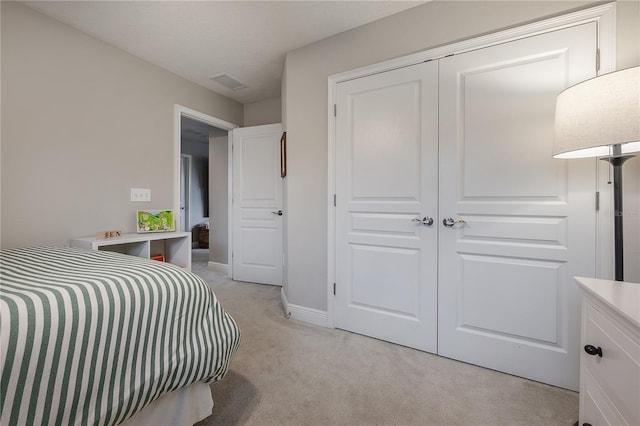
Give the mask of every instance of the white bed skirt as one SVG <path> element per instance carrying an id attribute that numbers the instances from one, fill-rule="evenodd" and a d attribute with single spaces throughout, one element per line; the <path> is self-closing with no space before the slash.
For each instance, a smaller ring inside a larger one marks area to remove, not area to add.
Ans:
<path id="1" fill-rule="evenodd" d="M 160 398 L 149 405 L 122 424 L 126 426 L 167 425 L 192 425 L 212 414 L 213 402 L 211 395 L 210 385 L 202 382 L 197 382 L 188 386 L 165 395 Z"/>

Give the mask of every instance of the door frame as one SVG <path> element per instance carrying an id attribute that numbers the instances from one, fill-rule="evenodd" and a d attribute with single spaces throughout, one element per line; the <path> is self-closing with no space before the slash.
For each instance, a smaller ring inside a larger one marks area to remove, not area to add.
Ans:
<path id="1" fill-rule="evenodd" d="M 190 200 L 191 178 L 192 159 L 192 155 L 186 154 L 180 154 L 181 160 L 181 167 L 184 160 L 185 164 L 186 177 L 185 186 L 186 192 L 184 195 L 185 216 L 184 221 L 184 229 L 180 229 L 180 231 L 187 232 L 190 226 L 189 220 L 190 212 Z M 182 215 L 180 212 L 180 222 L 178 223 L 182 223 Z M 181 185 L 181 193 L 182 191 L 182 183 Z M 181 168 L 181 175 L 182 173 L 182 166 Z"/>
<path id="2" fill-rule="evenodd" d="M 608 3 L 568 14 L 462 41 L 431 49 L 383 62 L 366 66 L 334 75 L 328 76 L 328 102 L 327 106 L 328 126 L 328 140 L 327 247 L 327 308 L 328 326 L 335 329 L 334 312 L 334 285 L 336 278 L 335 256 L 336 252 L 336 223 L 334 199 L 336 184 L 335 180 L 336 166 L 335 161 L 336 145 L 335 106 L 337 99 L 337 84 L 350 80 L 399 68 L 413 65 L 430 60 L 437 60 L 449 55 L 459 54 L 553 31 L 590 22 L 597 23 L 597 44 L 599 52 L 600 67 L 597 71 L 597 75 L 615 70 L 616 58 L 616 3 Z M 596 220 L 597 231 L 596 238 L 596 247 L 610 247 L 611 234 L 607 231 L 611 225 L 611 215 L 602 214 L 604 209 L 599 211 Z M 604 251 L 598 250 L 596 254 L 596 273 L 598 277 L 606 277 L 611 275 L 611 257 Z M 606 184 L 601 184 L 602 179 L 598 175 L 598 188 L 604 201 L 610 198 L 610 191 Z"/>
<path id="3" fill-rule="evenodd" d="M 173 208 L 180 216 L 180 173 L 181 151 L 181 118 L 186 117 L 199 122 L 230 132 L 240 126 L 178 104 L 174 104 L 174 116 L 173 173 L 174 188 L 173 189 Z M 232 266 L 231 257 L 233 252 L 232 231 L 233 218 L 232 215 L 232 190 L 233 186 L 232 151 L 232 138 L 229 134 L 228 141 L 228 159 L 227 157 L 228 170 L 228 258 L 227 262 L 228 266 L 228 275 L 232 277 Z"/>

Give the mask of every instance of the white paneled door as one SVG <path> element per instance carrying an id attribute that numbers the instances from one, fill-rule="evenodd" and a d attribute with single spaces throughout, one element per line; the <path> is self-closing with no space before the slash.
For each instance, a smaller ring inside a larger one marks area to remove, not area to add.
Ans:
<path id="1" fill-rule="evenodd" d="M 593 160 L 564 161 L 552 158 L 555 98 L 564 88 L 595 75 L 596 33 L 595 22 L 443 59 L 440 63 L 440 221 L 450 218 L 459 223 L 440 227 L 439 300 L 439 351 L 441 355 L 571 389 L 578 389 L 579 347 L 579 296 L 573 275 L 595 276 L 595 165 Z"/>
<path id="2" fill-rule="evenodd" d="M 579 296 L 572 275 L 595 275 L 595 161 L 587 160 L 564 161 L 552 159 L 555 98 L 563 88 L 595 75 L 596 26 L 589 23 L 337 84 L 336 153 L 336 272 L 335 323 L 337 327 L 570 389 L 578 388 Z"/>
<path id="3" fill-rule="evenodd" d="M 337 327 L 430 352 L 436 352 L 437 334 L 437 225 L 434 218 L 437 213 L 438 148 L 437 143 L 437 62 L 431 62 L 338 84 L 337 92 L 338 100 L 336 162 L 337 182 L 336 261 L 337 277 L 335 323 Z"/>
<path id="4" fill-rule="evenodd" d="M 282 285 L 283 255 L 283 214 L 282 180 L 280 174 L 280 140 L 282 133 L 282 124 L 267 125 L 235 129 L 232 131 L 233 155 L 233 218 L 232 233 L 233 243 L 232 266 L 234 280 L 276 285 Z"/>

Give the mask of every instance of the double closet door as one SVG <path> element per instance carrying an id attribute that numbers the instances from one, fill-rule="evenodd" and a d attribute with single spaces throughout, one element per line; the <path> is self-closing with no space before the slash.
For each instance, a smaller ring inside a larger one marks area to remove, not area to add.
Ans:
<path id="1" fill-rule="evenodd" d="M 578 389 L 579 298 L 573 275 L 595 275 L 595 162 L 591 160 L 554 160 L 552 156 L 555 98 L 564 88 L 595 75 L 596 28 L 593 22 L 427 62 L 337 84 L 336 151 L 336 288 L 334 316 L 335 327 L 570 389 Z"/>

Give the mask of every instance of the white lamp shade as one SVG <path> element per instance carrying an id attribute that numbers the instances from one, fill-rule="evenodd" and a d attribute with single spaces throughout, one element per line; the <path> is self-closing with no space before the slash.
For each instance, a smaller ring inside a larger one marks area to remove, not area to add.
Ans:
<path id="1" fill-rule="evenodd" d="M 640 67 L 635 67 L 595 77 L 570 87 L 559 94 L 556 101 L 555 134 L 553 158 L 579 158 L 611 155 L 610 145 L 620 145 L 621 152 L 617 155 L 640 151 Z"/>

